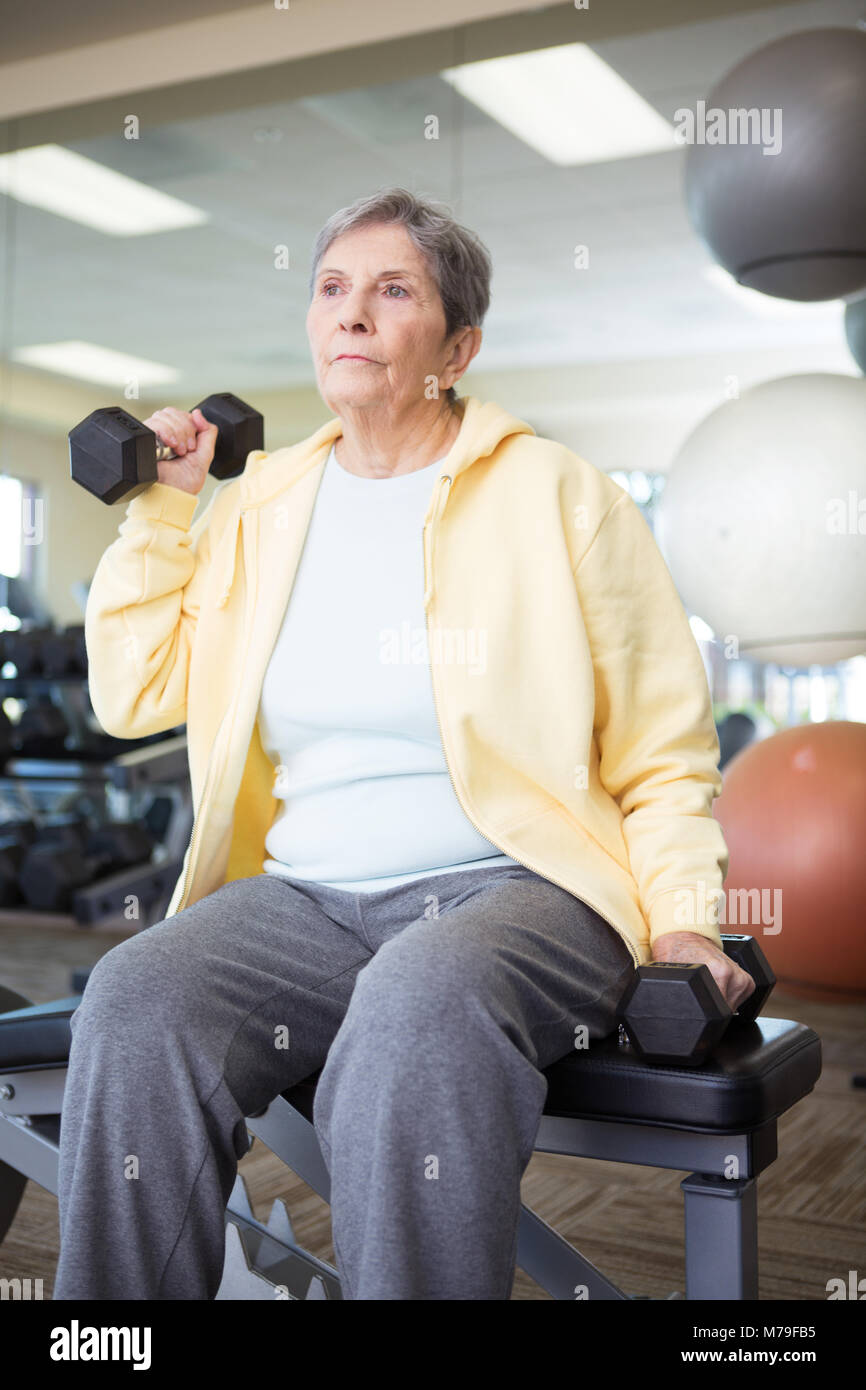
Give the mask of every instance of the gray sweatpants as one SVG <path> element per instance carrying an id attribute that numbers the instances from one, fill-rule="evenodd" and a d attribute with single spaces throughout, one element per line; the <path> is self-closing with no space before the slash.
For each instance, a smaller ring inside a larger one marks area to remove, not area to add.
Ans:
<path id="1" fill-rule="evenodd" d="M 592 1040 L 613 1031 L 617 1003 L 633 965 L 628 949 L 614 929 L 582 901 L 526 868 L 504 866 L 439 874 L 373 893 L 352 893 L 305 881 L 264 875 L 236 881 L 113 948 L 96 964 L 71 1023 L 72 1042 L 61 1124 L 58 1192 L 61 1244 L 54 1299 L 213 1300 L 222 1278 L 225 1207 L 248 1142 L 244 1119 L 325 1064 L 315 1094 L 314 1124 L 330 1174 L 332 1234 L 344 1297 L 351 1299 L 509 1299 L 513 1283 L 522 1174 L 530 1161 L 547 1091 L 542 1069 L 570 1052 L 581 1024 Z"/>

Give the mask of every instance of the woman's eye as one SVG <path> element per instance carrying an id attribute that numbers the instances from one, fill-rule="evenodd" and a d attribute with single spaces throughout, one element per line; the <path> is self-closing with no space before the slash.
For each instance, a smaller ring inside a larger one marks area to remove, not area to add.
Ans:
<path id="1" fill-rule="evenodd" d="M 334 282 L 328 282 L 322 287 L 322 291 L 323 295 L 327 295 L 328 290 L 332 288 L 338 288 Z"/>
<path id="2" fill-rule="evenodd" d="M 391 285 L 387 287 L 387 292 L 389 293 L 393 289 L 399 290 L 400 294 L 405 294 L 406 292 L 404 288 L 400 286 L 396 285 Z"/>

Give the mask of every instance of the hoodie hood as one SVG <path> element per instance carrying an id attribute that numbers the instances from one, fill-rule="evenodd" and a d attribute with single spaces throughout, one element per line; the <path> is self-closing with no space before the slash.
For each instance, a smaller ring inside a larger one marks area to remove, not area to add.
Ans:
<path id="1" fill-rule="evenodd" d="M 242 507 L 268 500 L 284 488 L 293 484 L 307 468 L 325 462 L 332 444 L 344 433 L 340 417 L 333 417 L 314 434 L 296 444 L 270 453 L 255 450 L 239 480 Z M 443 469 L 452 479 L 478 459 L 489 456 L 504 438 L 512 434 L 535 434 L 534 428 L 510 414 L 495 402 L 482 402 L 474 397 L 466 397 L 460 403 L 462 418 L 460 430 L 442 465 Z"/>
<path id="2" fill-rule="evenodd" d="M 332 445 L 343 433 L 341 420 L 334 416 L 312 435 L 294 445 L 282 448 L 274 452 L 254 451 L 249 455 L 243 474 L 225 485 L 234 492 L 232 515 L 220 540 L 215 560 L 217 571 L 222 577 L 217 604 L 221 607 L 227 603 L 234 580 L 243 512 L 267 502 L 297 482 L 302 476 L 315 467 L 323 469 Z M 470 396 L 461 399 L 462 422 L 457 436 L 449 452 L 442 461 L 442 475 L 453 480 L 477 461 L 490 455 L 509 435 L 536 434 L 531 426 L 515 417 L 493 401 L 484 402 Z"/>

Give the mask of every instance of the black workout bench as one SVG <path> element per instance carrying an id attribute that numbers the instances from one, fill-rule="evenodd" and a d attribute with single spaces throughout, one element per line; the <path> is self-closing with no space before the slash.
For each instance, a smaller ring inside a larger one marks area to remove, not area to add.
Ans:
<path id="1" fill-rule="evenodd" d="M 544 1070 L 549 1092 L 535 1146 L 536 1151 L 683 1170 L 684 1176 L 686 1300 L 753 1300 L 758 1298 L 757 1223 L 757 1176 L 777 1159 L 777 1120 L 813 1089 L 821 1071 L 821 1042 L 813 1030 L 796 1022 L 763 1017 L 728 1030 L 701 1067 L 648 1065 L 617 1032 L 584 1051 L 575 1051 Z M 69 1021 L 81 994 L 34 1007 L 0 987 L 0 1242 L 12 1221 L 28 1177 L 56 1195 L 61 1106 L 71 1037 Z M 276 1201 L 266 1226 L 256 1221 L 240 1174 L 226 1210 L 227 1247 L 219 1299 L 340 1299 L 338 1272 L 296 1245 L 286 1207 Z M 556 1299 L 624 1300 L 633 1297 L 619 1289 L 525 1204 L 520 1215 L 517 1264 Z M 276 1098 L 263 1112 L 246 1120 L 249 1134 L 257 1137 L 324 1200 L 329 1201 L 329 1177 L 311 1119 L 318 1072 Z"/>

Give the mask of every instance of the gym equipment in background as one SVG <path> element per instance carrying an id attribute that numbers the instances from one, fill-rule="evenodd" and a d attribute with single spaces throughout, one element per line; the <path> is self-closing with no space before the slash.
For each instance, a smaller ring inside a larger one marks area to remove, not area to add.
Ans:
<path id="1" fill-rule="evenodd" d="M 13 725 L 12 732 L 13 749 L 17 756 L 28 758 L 62 758 L 67 755 L 67 742 L 70 732 L 69 723 L 62 709 L 47 695 L 28 700 L 17 724 Z"/>
<path id="2" fill-rule="evenodd" d="M 0 632 L 0 667 L 7 662 L 14 664 L 19 678 L 38 677 L 55 678 L 87 674 L 87 658 L 83 624 L 56 629 L 45 626 L 22 625 L 20 629 Z"/>
<path id="3" fill-rule="evenodd" d="M 9 911 L 30 912 L 21 889 L 21 870 L 32 847 L 52 846 L 52 852 L 42 854 L 38 876 L 30 865 L 37 887 L 28 894 L 46 911 L 66 911 L 82 926 L 120 919 L 139 930 L 162 919 L 181 872 L 194 818 L 185 735 L 152 735 L 142 742 L 118 740 L 122 749 L 102 761 L 69 754 L 64 760 L 10 758 L 0 779 L 0 906 Z M 131 826 L 116 854 L 113 840 L 106 847 L 101 828 L 107 825 L 109 837 L 119 833 L 113 827 L 125 823 Z"/>
<path id="4" fill-rule="evenodd" d="M 88 663 L 85 640 L 84 624 L 78 624 L 59 629 L 42 640 L 42 673 L 47 678 L 57 678 L 70 675 L 87 675 Z"/>
<path id="5" fill-rule="evenodd" d="M 72 909 L 74 894 L 78 889 L 108 877 L 114 872 L 150 862 L 155 845 L 145 826 L 134 823 L 113 823 L 101 827 L 88 835 L 82 848 L 36 842 L 25 852 L 19 874 L 19 883 L 23 896 L 31 908 L 47 912 L 65 913 Z"/>
<path id="6" fill-rule="evenodd" d="M 160 919 L 162 906 L 167 905 L 184 863 L 173 822 L 180 811 L 181 833 L 188 832 L 182 795 L 171 804 L 171 816 L 159 815 L 165 839 L 153 835 L 147 826 L 147 814 L 139 821 L 113 821 L 91 827 L 85 819 L 72 815 L 53 816 L 40 823 L 32 821 L 0 822 L 0 908 L 72 914 L 80 925 L 89 925 L 112 917 L 125 916 L 127 920 Z M 172 798 L 162 794 L 154 800 L 172 803 Z M 136 911 L 128 911 L 134 899 Z"/>
<path id="7" fill-rule="evenodd" d="M 626 1038 L 647 1062 L 696 1067 L 702 1065 L 734 1021 L 752 1022 L 762 1010 L 775 982 L 775 977 L 763 952 L 754 937 L 722 933 L 722 941 L 726 954 L 755 980 L 754 992 L 733 1013 L 706 964 L 665 962 L 652 962 L 637 968 L 621 1000 L 618 1012 Z"/>
<path id="8" fill-rule="evenodd" d="M 74 815 L 64 814 L 47 818 L 40 825 L 33 819 L 7 820 L 0 822 L 0 907 L 17 907 L 25 901 L 20 879 L 22 866 L 29 851 L 34 845 L 51 846 L 57 851 L 71 850 L 78 855 L 82 854 L 88 833 L 87 821 Z"/>
<path id="9" fill-rule="evenodd" d="M 44 644 L 54 635 L 52 627 L 44 625 L 23 624 L 21 628 L 0 633 L 0 668 L 6 662 L 13 662 L 20 677 L 43 675 L 43 656 Z"/>
<path id="10" fill-rule="evenodd" d="M 699 1068 L 651 1065 L 614 1033 L 584 1049 L 575 1049 L 543 1071 L 547 1095 L 533 1150 L 684 1171 L 685 1293 L 688 1300 L 753 1300 L 758 1298 L 757 1177 L 777 1159 L 779 1119 L 813 1088 L 822 1068 L 820 1038 L 803 1024 L 774 1018 L 730 1028 L 722 1043 Z M 31 1007 L 16 993 L 0 991 L 0 1242 L 12 1223 L 27 1177 L 56 1194 L 61 1110 L 71 1038 L 69 1020 L 81 1001 L 80 994 Z M 340 1299 L 338 1272 L 297 1245 L 285 1207 L 276 1202 L 266 1226 L 256 1220 L 240 1173 L 226 1205 L 226 1255 L 217 1300 Z M 633 1296 L 618 1287 L 528 1206 L 521 1205 L 515 1263 L 557 1300 L 630 1301 Z M 279 1095 L 262 1111 L 244 1118 L 248 1137 L 256 1137 L 326 1202 L 330 1201 L 330 1178 L 312 1118 L 318 1071 Z M 681 1258 L 680 1232 L 672 1232 L 672 1252 Z"/>
<path id="11" fill-rule="evenodd" d="M 861 371 L 866 375 L 866 294 L 846 303 L 844 318 L 845 333 L 848 345 L 854 359 Z"/>
<path id="12" fill-rule="evenodd" d="M 0 761 L 7 773 L 15 771 L 22 775 L 39 776 L 44 774 L 35 763 L 95 763 L 104 762 L 133 749 L 166 740 L 170 733 L 156 733 L 133 739 L 121 739 L 104 732 L 93 719 L 84 677 L 79 676 L 80 688 L 76 690 L 70 685 L 52 692 L 45 687 L 57 679 L 74 682 L 74 676 L 68 673 L 62 677 L 28 677 L 26 686 L 17 695 L 26 702 L 17 722 L 11 722 L 0 706 Z M 8 684 L 16 686 L 15 678 Z"/>
<path id="13" fill-rule="evenodd" d="M 707 95 L 704 108 L 708 123 L 729 122 L 738 114 L 754 113 L 759 128 L 723 130 L 719 142 L 699 139 L 687 145 L 685 164 L 685 199 L 692 224 L 712 255 L 740 284 L 777 297 L 803 301 L 833 300 L 866 289 L 866 46 L 866 33 L 853 26 L 805 30 L 765 44 L 726 73 Z M 772 124 L 763 129 L 764 113 Z"/>
<path id="14" fill-rule="evenodd" d="M 655 511 L 655 534 L 685 607 L 705 621 L 720 639 L 736 634 L 740 657 L 793 667 L 834 664 L 866 651 L 866 585 L 863 578 L 863 538 L 855 499 L 866 494 L 866 379 L 817 372 L 763 382 L 715 409 L 688 437 L 673 462 Z"/>
<path id="15" fill-rule="evenodd" d="M 0 772 L 7 759 L 12 753 L 14 749 L 14 740 L 13 735 L 14 725 L 4 710 L 2 703 L 0 703 Z"/>
<path id="16" fill-rule="evenodd" d="M 51 616 L 43 601 L 37 592 L 32 581 L 20 575 L 12 576 L 0 573 L 0 607 L 5 609 L 22 623 L 28 623 L 32 625 L 50 625 Z M 0 635 L 0 644 L 5 633 L 5 629 Z"/>
<path id="17" fill-rule="evenodd" d="M 0 908 L 16 906 L 23 901 L 19 880 L 19 874 L 26 847 L 14 836 L 7 836 L 0 834 Z"/>
<path id="18" fill-rule="evenodd" d="M 866 998 L 866 934 L 863 929 L 862 906 L 866 893 L 866 724 L 850 721 L 829 721 L 791 727 L 749 746 L 729 766 L 712 810 L 722 827 L 731 856 L 725 886 L 725 929 L 760 933 L 761 943 L 781 987 L 798 996 L 841 1003 Z M 760 911 L 761 927 L 754 920 Z"/>
<path id="19" fill-rule="evenodd" d="M 67 709 L 56 703 L 47 693 L 28 697 L 26 705 L 18 721 L 0 732 L 0 743 L 5 751 L 3 759 L 93 762 L 105 761 L 117 754 L 150 742 L 158 741 L 164 735 L 148 735 L 136 740 L 122 740 L 98 730 L 93 730 L 84 725 L 74 734 Z"/>
<path id="20" fill-rule="evenodd" d="M 757 732 L 755 721 L 743 711 L 735 711 L 728 714 L 717 727 L 720 746 L 720 755 L 719 766 L 721 770 L 738 753 L 754 741 Z"/>
<path id="21" fill-rule="evenodd" d="M 71 478 L 108 505 L 129 500 L 158 480 L 157 462 L 176 457 L 156 433 L 118 406 L 95 410 L 69 433 Z M 242 472 L 249 452 L 264 448 L 264 424 L 262 415 L 231 393 L 218 393 L 208 397 L 196 407 L 218 430 L 215 453 L 209 472 L 217 479 L 230 478 Z"/>

